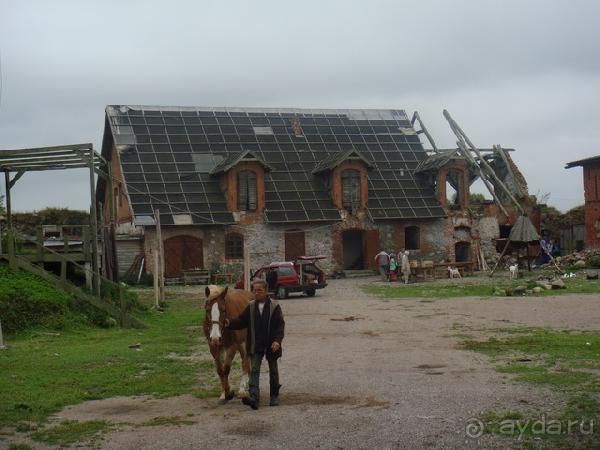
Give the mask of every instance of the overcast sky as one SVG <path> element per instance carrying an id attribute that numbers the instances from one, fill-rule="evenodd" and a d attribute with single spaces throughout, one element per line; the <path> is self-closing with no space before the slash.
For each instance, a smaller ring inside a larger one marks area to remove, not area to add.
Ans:
<path id="1" fill-rule="evenodd" d="M 106 104 L 355 108 L 404 108 L 410 116 L 417 109 L 440 146 L 454 146 L 455 139 L 441 113 L 446 107 L 475 144 L 482 147 L 496 144 L 517 149 L 513 156 L 528 181 L 531 194 L 551 194 L 547 202 L 564 210 L 583 203 L 582 168 L 565 170 L 563 163 L 600 153 L 600 1 L 506 1 L 375 1 L 280 1 L 109 1 L 55 1 L 0 0 L 0 49 L 2 84 L 0 111 L 0 150 L 91 141 L 100 150 Z M 22 211 L 52 206 L 89 207 L 88 174 L 76 170 L 26 174 L 14 187 L 14 208 Z"/>

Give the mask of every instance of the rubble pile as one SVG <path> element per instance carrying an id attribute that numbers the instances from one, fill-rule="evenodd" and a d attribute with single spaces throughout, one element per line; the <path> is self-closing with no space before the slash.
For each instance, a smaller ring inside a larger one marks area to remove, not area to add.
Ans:
<path id="1" fill-rule="evenodd" d="M 575 252 L 568 255 L 561 256 L 556 258 L 557 262 L 562 265 L 570 265 L 581 268 L 586 267 L 588 260 L 592 258 L 600 258 L 600 249 L 594 249 L 590 250 L 584 250 L 579 252 Z"/>

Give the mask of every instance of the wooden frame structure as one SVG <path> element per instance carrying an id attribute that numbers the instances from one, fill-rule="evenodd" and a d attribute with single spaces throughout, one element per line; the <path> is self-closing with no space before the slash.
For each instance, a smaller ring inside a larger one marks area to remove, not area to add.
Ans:
<path id="1" fill-rule="evenodd" d="M 19 179 L 27 172 L 38 171 L 74 169 L 89 169 L 90 189 L 90 235 L 92 246 L 91 250 L 93 278 L 93 289 L 98 295 L 100 290 L 100 270 L 98 242 L 96 191 L 95 184 L 95 175 L 104 178 L 112 189 L 112 175 L 110 166 L 104 158 L 94 151 L 91 143 L 10 150 L 0 150 L 0 171 L 4 172 L 6 193 L 6 219 L 7 233 L 14 235 L 12 220 L 12 213 L 11 190 Z M 109 208 L 111 212 L 111 224 L 114 224 L 114 205 L 110 204 Z M 112 196 L 109 196 L 109 202 L 113 203 Z M 9 239 L 9 251 L 11 244 L 12 239 Z M 15 174 L 11 180 L 11 172 Z"/>
<path id="2" fill-rule="evenodd" d="M 98 209 L 96 197 L 96 175 L 106 181 L 112 194 L 113 179 L 111 165 L 102 156 L 95 152 L 91 143 L 79 144 L 9 150 L 0 150 L 0 171 L 4 172 L 6 192 L 6 222 L 7 250 L 0 257 L 7 259 L 11 268 L 20 268 L 33 273 L 59 286 L 66 291 L 95 306 L 120 320 L 122 325 L 144 326 L 139 321 L 126 313 L 126 307 L 121 286 L 113 282 L 119 280 L 113 276 L 119 272 L 115 262 L 110 272 L 105 271 L 107 279 L 100 274 L 100 253 L 98 245 Z M 90 241 L 90 249 L 85 252 L 86 265 L 91 258 L 91 294 L 66 281 L 66 264 L 70 263 L 80 267 L 88 274 L 89 268 L 81 266 L 66 252 L 60 253 L 44 247 L 39 238 L 29 241 L 38 246 L 42 267 L 38 266 L 22 255 L 17 255 L 16 248 L 17 233 L 13 225 L 11 190 L 19 179 L 27 172 L 88 168 L 90 188 L 90 222 L 86 240 Z M 59 278 L 43 269 L 44 255 L 46 251 L 55 260 L 61 262 L 61 277 Z M 118 291 L 121 307 L 117 308 L 109 302 L 103 301 L 106 296 L 102 286 Z M 109 238 L 114 239 L 115 215 L 115 207 L 112 195 L 108 195 L 111 234 Z M 113 245 L 105 240 L 105 245 Z"/>

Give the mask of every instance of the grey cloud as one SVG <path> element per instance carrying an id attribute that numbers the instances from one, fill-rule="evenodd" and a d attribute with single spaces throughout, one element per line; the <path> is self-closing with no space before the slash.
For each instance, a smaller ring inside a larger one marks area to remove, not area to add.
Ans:
<path id="1" fill-rule="evenodd" d="M 483 146 L 497 143 L 518 149 L 514 156 L 530 183 L 531 191 L 552 191 L 551 203 L 565 209 L 583 201 L 581 173 L 563 170 L 563 162 L 598 152 L 600 114 L 596 105 L 600 86 L 599 29 L 594 23 L 600 12 L 600 3 L 591 1 L 391 1 L 217 2 L 97 1 L 0 1 L 0 48 L 4 85 L 0 115 L 0 149 L 88 141 L 101 146 L 104 105 L 113 103 L 236 106 L 358 107 L 392 107 L 419 110 L 439 142 L 447 147 L 455 142 L 440 112 L 447 107 L 476 143 Z M 25 177 L 15 191 L 20 209 L 39 208 L 47 204 L 86 208 L 89 201 L 77 175 L 51 173 Z"/>

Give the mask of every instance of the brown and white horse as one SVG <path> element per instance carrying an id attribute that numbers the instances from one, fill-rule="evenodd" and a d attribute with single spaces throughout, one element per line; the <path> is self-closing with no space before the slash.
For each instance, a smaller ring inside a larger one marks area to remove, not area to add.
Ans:
<path id="1" fill-rule="evenodd" d="M 223 391 L 219 399 L 221 404 L 235 397 L 228 380 L 232 362 L 237 351 L 240 354 L 243 372 L 240 383 L 238 394 L 241 398 L 247 395 L 248 383 L 251 367 L 250 359 L 247 354 L 245 345 L 246 337 L 246 330 L 233 331 L 225 328 L 225 319 L 233 320 L 245 309 L 252 297 L 250 292 L 239 290 L 228 292 L 228 288 L 214 285 L 208 285 L 205 291 L 207 299 L 205 305 L 206 311 L 203 327 L 210 351 L 215 361 L 216 369 L 221 381 Z"/>

